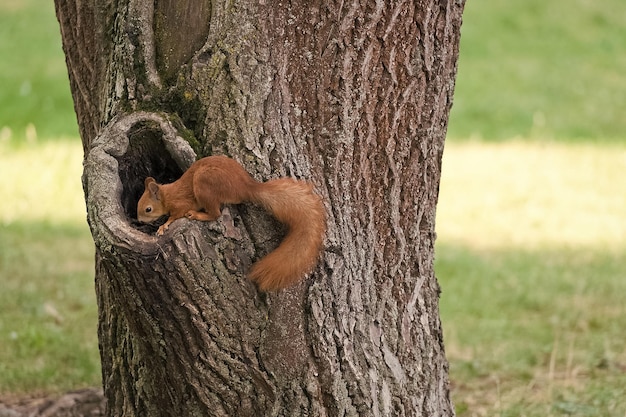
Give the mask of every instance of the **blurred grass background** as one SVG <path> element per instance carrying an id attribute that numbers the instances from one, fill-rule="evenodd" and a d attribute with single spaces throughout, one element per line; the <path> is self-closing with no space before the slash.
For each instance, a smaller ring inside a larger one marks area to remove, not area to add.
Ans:
<path id="1" fill-rule="evenodd" d="M 441 312 L 452 383 L 452 396 L 459 416 L 626 416 L 626 302 L 626 180 L 625 104 L 626 78 L 626 9 L 619 0 L 538 1 L 470 0 L 466 3 L 457 86 L 444 159 L 437 224 L 436 271 L 442 287 Z M 93 244 L 87 227 L 81 185 L 81 149 L 52 2 L 40 0 L 3 0 L 0 4 L 0 168 L 0 289 L 0 402 L 4 396 L 57 392 L 100 383 L 96 330 L 97 316 L 93 286 Z"/>
<path id="2" fill-rule="evenodd" d="M 54 14 L 54 5 L 52 1 L 44 0 L 1 0 L 0 6 L 0 139 L 6 140 L 10 137 L 17 139 L 38 137 L 43 139 L 78 138 L 78 130 L 68 83 L 64 57 L 61 49 L 59 27 Z"/>
<path id="3" fill-rule="evenodd" d="M 100 385 L 100 370 L 97 337 L 97 310 L 93 286 L 94 248 L 86 222 L 86 214 L 81 186 L 82 154 L 56 18 L 52 1 L 36 0 L 1 0 L 0 5 L 0 171 L 2 175 L 0 188 L 0 399 L 17 396 L 60 392 L 86 386 Z"/>
<path id="4" fill-rule="evenodd" d="M 515 2 L 504 0 L 468 0 L 464 11 L 459 68 L 453 108 L 449 128 L 449 136 L 456 139 L 473 138 L 492 140 L 516 138 L 556 139 L 570 142 L 578 140 L 604 141 L 609 140 L 623 141 L 626 129 L 626 119 L 624 115 L 626 83 L 626 55 L 624 51 L 626 35 L 626 8 L 621 0 L 555 0 L 551 1 L 529 0 Z"/>

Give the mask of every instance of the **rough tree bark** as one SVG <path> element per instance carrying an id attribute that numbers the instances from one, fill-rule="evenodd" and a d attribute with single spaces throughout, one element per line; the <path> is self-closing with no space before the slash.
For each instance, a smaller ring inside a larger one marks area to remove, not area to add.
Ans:
<path id="1" fill-rule="evenodd" d="M 438 308 L 439 289 L 433 270 L 434 225 L 444 139 L 454 86 L 463 0 L 345 1 L 137 0 L 55 0 L 85 155 L 84 184 L 89 221 L 96 246 L 96 288 L 99 307 L 99 338 L 108 415 L 123 416 L 303 416 L 453 416 Z M 267 214 L 252 205 L 228 206 L 217 223 L 177 221 L 162 238 L 136 223 L 136 203 L 148 174 L 165 183 L 176 179 L 196 157 L 224 153 L 238 160 L 259 180 L 288 175 L 311 180 L 324 199 L 329 222 L 324 251 L 314 273 L 294 288 L 263 295 L 244 277 L 250 264 L 276 246 L 285 231 Z"/>

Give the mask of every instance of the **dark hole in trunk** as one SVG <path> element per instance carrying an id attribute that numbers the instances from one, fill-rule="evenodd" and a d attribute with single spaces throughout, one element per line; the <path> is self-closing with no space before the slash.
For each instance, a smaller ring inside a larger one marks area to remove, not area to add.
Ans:
<path id="1" fill-rule="evenodd" d="M 134 124 L 128 132 L 129 145 L 125 154 L 118 158 L 118 170 L 123 189 L 121 197 L 121 204 L 132 225 L 136 228 L 146 233 L 154 233 L 162 223 L 168 218 L 163 216 L 153 223 L 149 224 L 140 223 L 137 219 L 137 203 L 144 191 L 144 179 L 149 176 L 154 177 L 158 183 L 170 183 L 181 177 L 183 170 L 177 164 L 167 150 L 163 142 L 163 133 L 158 123 L 144 120 Z"/>

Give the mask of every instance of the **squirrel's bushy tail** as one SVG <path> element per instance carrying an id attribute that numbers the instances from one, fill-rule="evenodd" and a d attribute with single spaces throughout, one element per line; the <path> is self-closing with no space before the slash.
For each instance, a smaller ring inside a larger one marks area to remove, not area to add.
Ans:
<path id="1" fill-rule="evenodd" d="M 288 226 L 288 233 L 278 247 L 273 251 L 253 265 L 249 273 L 249 278 L 257 282 L 262 291 L 281 289 L 290 286 L 314 268 L 318 258 L 326 228 L 326 224 L 324 207 L 320 197 L 313 192 L 313 186 L 305 181 L 301 181 L 290 178 L 281 178 L 258 184 L 255 192 L 253 202 L 260 204 L 274 215 L 276 219 Z"/>

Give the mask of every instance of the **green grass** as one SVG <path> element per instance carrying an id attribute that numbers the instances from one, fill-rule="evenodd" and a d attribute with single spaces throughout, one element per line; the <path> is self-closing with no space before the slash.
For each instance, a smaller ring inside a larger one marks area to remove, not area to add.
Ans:
<path id="1" fill-rule="evenodd" d="M 598 141 L 613 140 L 622 141 L 626 130 L 626 53 L 626 11 L 622 0 L 605 0 L 600 2 L 591 0 L 554 1 L 536 0 L 515 1 L 499 0 L 470 0 L 466 2 L 462 30 L 459 69 L 449 131 L 451 138 L 462 139 L 472 137 L 494 140 L 500 140 L 518 137 L 569 141 L 584 139 Z"/>
<path id="2" fill-rule="evenodd" d="M 94 249 L 85 219 L 85 211 L 80 182 L 82 153 L 79 141 L 57 141 L 35 146 L 0 144 L 0 162 L 5 180 L 0 183 L 0 262 L 0 341 L 0 395 L 11 393 L 59 392 L 79 387 L 99 385 L 100 369 L 96 334 L 97 320 L 95 296 L 93 287 Z"/>
<path id="3" fill-rule="evenodd" d="M 29 222 L 0 226 L 0 274 L 3 278 L 3 290 L 0 296 L 0 334 L 3 341 L 0 348 L 0 394 L 7 393 L 59 392 L 85 386 L 99 385 L 100 375 L 96 335 L 96 310 L 93 286 L 93 249 L 89 234 L 82 228 L 71 225 L 57 225 Z"/>
<path id="4" fill-rule="evenodd" d="M 626 416 L 626 340 L 623 336 L 626 322 L 626 182 L 620 180 L 626 167 L 626 146 L 614 144 L 602 145 L 510 142 L 502 144 L 471 142 L 447 144 L 437 220 L 436 272 L 442 287 L 441 314 L 452 383 L 452 395 L 459 416 Z"/>
<path id="5" fill-rule="evenodd" d="M 516 137 L 570 141 L 583 139 L 597 141 L 622 141 L 626 130 L 626 53 L 626 11 L 621 0 L 605 0 L 601 2 L 589 0 L 558 1 L 528 0 L 521 2 L 501 0 L 468 0 L 465 6 L 458 77 L 449 130 L 452 139 L 481 138 L 491 140 L 505 140 Z M 53 2 L 41 0 L 3 0 L 0 4 L 0 132 L 0 139 L 10 134 L 18 138 L 24 138 L 27 126 L 32 125 L 40 138 L 77 137 L 77 132 L 57 22 L 54 16 Z"/>
<path id="6" fill-rule="evenodd" d="M 511 248 L 481 252 L 441 242 L 438 246 L 437 273 L 443 289 L 441 313 L 453 387 L 452 396 L 460 416 L 493 415 L 559 416 L 569 414 L 558 410 L 565 399 L 579 410 L 575 415 L 596 416 L 623 416 L 626 412 L 626 341 L 622 336 L 626 323 L 626 308 L 622 300 L 626 289 L 624 251 L 620 256 L 587 249 L 530 251 Z"/>

